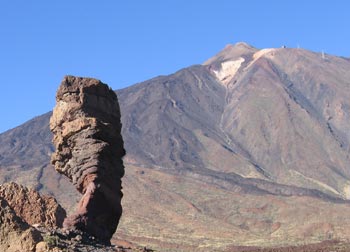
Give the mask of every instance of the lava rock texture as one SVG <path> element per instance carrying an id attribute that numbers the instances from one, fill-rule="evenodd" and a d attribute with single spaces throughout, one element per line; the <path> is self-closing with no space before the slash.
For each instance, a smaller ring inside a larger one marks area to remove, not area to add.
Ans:
<path id="1" fill-rule="evenodd" d="M 121 132 L 120 111 L 117 96 L 107 85 L 96 79 L 66 76 L 62 82 L 57 92 L 56 99 L 57 103 L 50 121 L 50 128 L 53 134 L 53 140 L 56 150 L 51 157 L 51 161 L 57 171 L 68 177 L 79 192 L 83 194 L 75 213 L 64 220 L 63 227 L 69 230 L 79 230 L 89 233 L 107 244 L 116 230 L 122 213 L 121 199 L 122 195 L 121 179 L 124 174 L 124 167 L 122 158 L 125 154 L 124 146 Z"/>
<path id="2" fill-rule="evenodd" d="M 33 189 L 29 189 L 26 187 L 13 182 L 0 185 L 0 197 L 7 201 L 7 204 L 13 209 L 17 216 L 21 218 L 25 222 L 31 225 L 42 225 L 49 228 L 61 227 L 66 214 L 65 210 L 59 205 L 54 197 L 46 195 L 40 195 L 37 191 Z"/>
<path id="3" fill-rule="evenodd" d="M 15 211 L 11 208 L 6 200 L 0 197 L 0 251 L 14 252 L 21 251 L 26 251 L 30 252 L 35 250 L 35 244 L 41 240 L 40 234 L 35 228 L 31 227 L 28 223 L 24 222 L 21 218 L 16 215 Z"/>

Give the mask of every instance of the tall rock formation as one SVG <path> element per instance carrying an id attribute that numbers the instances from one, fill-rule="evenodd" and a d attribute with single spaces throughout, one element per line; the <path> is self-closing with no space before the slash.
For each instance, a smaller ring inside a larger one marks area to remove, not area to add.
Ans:
<path id="1" fill-rule="evenodd" d="M 122 213 L 121 199 L 122 195 L 121 178 L 124 174 L 124 167 L 122 158 L 125 154 L 121 132 L 120 111 L 117 96 L 107 85 L 95 79 L 66 76 L 62 82 L 57 92 L 56 99 L 57 103 L 50 121 L 50 128 L 54 135 L 53 140 L 56 150 L 52 156 L 51 161 L 57 171 L 68 177 L 79 192 L 83 195 L 74 214 L 65 219 L 63 227 L 71 230 L 78 229 L 90 233 L 102 241 L 109 242 L 116 229 Z"/>

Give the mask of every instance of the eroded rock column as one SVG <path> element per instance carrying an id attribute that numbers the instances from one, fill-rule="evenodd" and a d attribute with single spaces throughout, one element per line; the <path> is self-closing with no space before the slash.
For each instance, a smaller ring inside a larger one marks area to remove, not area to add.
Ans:
<path id="1" fill-rule="evenodd" d="M 121 179 L 124 174 L 124 168 L 122 158 L 125 154 L 121 132 L 120 111 L 117 96 L 107 85 L 95 79 L 66 76 L 62 82 L 56 94 L 56 104 L 50 122 L 50 128 L 53 133 L 53 140 L 56 150 L 52 156 L 51 161 L 57 171 L 68 177 L 79 192 L 83 194 L 75 213 L 64 220 L 63 227 L 71 230 L 78 229 L 86 232 L 105 242 L 109 242 L 116 229 L 122 213 L 121 199 L 122 195 Z"/>

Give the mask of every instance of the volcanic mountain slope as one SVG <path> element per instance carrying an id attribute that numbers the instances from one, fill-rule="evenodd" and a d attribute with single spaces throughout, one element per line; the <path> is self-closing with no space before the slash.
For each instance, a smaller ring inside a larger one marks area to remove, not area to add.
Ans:
<path id="1" fill-rule="evenodd" d="M 349 198 L 350 170 L 347 166 L 349 162 L 349 136 L 350 60 L 329 56 L 325 60 L 318 54 L 299 49 L 271 49 L 257 50 L 243 43 L 233 46 L 229 46 L 216 56 L 200 66 L 195 66 L 184 69 L 170 76 L 156 78 L 138 85 L 119 91 L 123 116 L 124 133 L 128 150 L 128 160 L 139 165 L 158 166 L 164 169 L 189 170 L 203 174 L 210 174 L 239 175 L 239 179 L 254 178 L 280 184 L 316 189 L 336 197 Z"/>
<path id="2" fill-rule="evenodd" d="M 349 145 L 350 141 L 350 59 L 320 54 L 301 49 L 284 48 L 259 50 L 244 43 L 229 46 L 203 64 L 189 67 L 168 76 L 161 76 L 122 90 L 117 91 L 121 109 L 126 155 L 126 175 L 124 181 L 124 216 L 117 235 L 140 243 L 172 248 L 191 249 L 202 247 L 204 251 L 209 247 L 222 249 L 236 244 L 249 245 L 263 245 L 311 242 L 333 238 L 346 238 L 350 233 L 350 205 L 345 200 L 350 199 Z M 0 173 L 2 182 L 12 180 L 35 186 L 43 191 L 54 194 L 65 207 L 71 207 L 76 199 L 74 190 L 65 179 L 56 174 L 49 164 L 49 156 L 53 150 L 48 125 L 49 113 L 0 135 Z"/>

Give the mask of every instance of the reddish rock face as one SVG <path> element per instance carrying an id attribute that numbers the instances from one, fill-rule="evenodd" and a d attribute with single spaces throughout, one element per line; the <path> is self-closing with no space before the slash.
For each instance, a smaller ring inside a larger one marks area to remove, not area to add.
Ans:
<path id="1" fill-rule="evenodd" d="M 57 150 L 52 156 L 51 161 L 57 171 L 68 177 L 83 196 L 78 205 L 76 213 L 65 219 L 63 227 L 69 229 L 78 229 L 89 233 L 105 242 L 109 242 L 116 229 L 122 213 L 121 199 L 122 195 L 121 178 L 124 174 L 124 168 L 122 158 L 125 154 L 121 133 L 120 112 L 117 96 L 108 86 L 95 79 L 66 76 L 62 82 L 57 92 L 56 99 L 57 103 L 50 121 L 50 128 L 54 135 L 53 142 Z"/>
<path id="2" fill-rule="evenodd" d="M 23 251 L 29 251 L 27 252 L 35 251 L 35 246 L 42 238 L 39 231 L 38 231 L 32 227 L 16 214 L 16 212 L 11 208 L 9 204 L 5 199 L 0 196 L 0 251 L 12 252 Z M 23 202 L 26 199 L 22 199 Z"/>
<path id="3" fill-rule="evenodd" d="M 0 185 L 0 197 L 7 201 L 8 205 L 12 208 L 16 215 L 22 219 L 27 223 L 31 225 L 38 224 L 48 227 L 52 228 L 57 227 L 61 227 L 66 214 L 65 210 L 61 207 L 53 197 L 44 195 L 40 195 L 38 192 L 33 189 L 29 189 L 21 185 L 20 185 L 13 182 Z"/>

